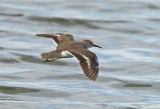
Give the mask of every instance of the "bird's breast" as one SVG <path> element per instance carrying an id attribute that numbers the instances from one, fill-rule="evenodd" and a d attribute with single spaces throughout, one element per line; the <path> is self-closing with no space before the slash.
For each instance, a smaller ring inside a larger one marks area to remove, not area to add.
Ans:
<path id="1" fill-rule="evenodd" d="M 69 52 L 67 51 L 62 51 L 61 54 L 63 58 L 69 58 L 74 56 Z"/>

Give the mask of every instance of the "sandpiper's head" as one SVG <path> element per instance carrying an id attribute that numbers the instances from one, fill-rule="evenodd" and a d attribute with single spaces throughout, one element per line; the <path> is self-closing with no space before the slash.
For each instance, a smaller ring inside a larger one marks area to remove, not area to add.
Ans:
<path id="1" fill-rule="evenodd" d="M 92 41 L 88 40 L 84 40 L 81 42 L 87 46 L 87 48 L 94 47 L 103 48 L 99 46 L 94 44 Z"/>

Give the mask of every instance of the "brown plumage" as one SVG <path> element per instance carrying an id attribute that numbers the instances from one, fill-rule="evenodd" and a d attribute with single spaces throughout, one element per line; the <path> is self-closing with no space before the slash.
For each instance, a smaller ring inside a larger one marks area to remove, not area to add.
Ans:
<path id="1" fill-rule="evenodd" d="M 76 42 L 71 34 L 67 34 L 58 33 L 54 34 L 36 34 L 36 36 L 46 37 L 48 38 L 52 38 L 57 44 L 58 45 L 56 50 L 50 51 L 51 52 L 46 52 L 42 53 L 42 58 L 43 58 L 47 59 L 43 62 L 50 62 L 56 60 L 60 58 L 69 58 L 75 56 L 79 61 L 79 63 L 85 75 L 90 79 L 94 81 L 97 79 L 99 70 L 98 58 L 97 57 L 95 54 L 88 50 L 87 49 L 91 47 L 97 47 L 101 48 L 100 46 L 93 44 L 93 42 L 89 40 L 85 40 L 81 42 Z"/>

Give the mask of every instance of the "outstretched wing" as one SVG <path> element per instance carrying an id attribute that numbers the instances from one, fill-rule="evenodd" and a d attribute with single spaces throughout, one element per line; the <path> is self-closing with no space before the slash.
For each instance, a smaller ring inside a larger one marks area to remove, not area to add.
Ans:
<path id="1" fill-rule="evenodd" d="M 48 38 L 52 38 L 55 42 L 57 45 L 59 43 L 58 38 L 58 34 L 36 34 L 36 36 L 44 37 Z"/>
<path id="2" fill-rule="evenodd" d="M 85 49 L 76 49 L 75 51 L 75 48 L 73 52 L 73 50 L 69 50 L 68 52 L 75 56 L 79 61 L 81 67 L 85 75 L 90 79 L 94 81 L 97 79 L 99 71 L 99 67 L 97 66 L 99 66 L 98 61 L 98 59 L 96 55 L 90 51 Z"/>
<path id="3" fill-rule="evenodd" d="M 57 44 L 64 42 L 70 41 L 74 41 L 74 39 L 72 35 L 70 34 L 56 33 L 54 34 L 36 34 L 36 36 L 44 37 L 48 38 L 52 38 L 56 43 Z"/>

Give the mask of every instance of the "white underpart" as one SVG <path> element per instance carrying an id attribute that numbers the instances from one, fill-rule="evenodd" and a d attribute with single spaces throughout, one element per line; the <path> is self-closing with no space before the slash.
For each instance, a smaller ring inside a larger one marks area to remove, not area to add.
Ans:
<path id="1" fill-rule="evenodd" d="M 91 67 L 90 60 L 89 58 L 84 55 L 83 56 L 82 54 L 83 58 L 85 58 L 86 61 L 89 68 Z"/>
<path id="2" fill-rule="evenodd" d="M 67 51 L 62 51 L 61 54 L 64 58 L 69 58 L 74 56 L 69 52 Z"/>

